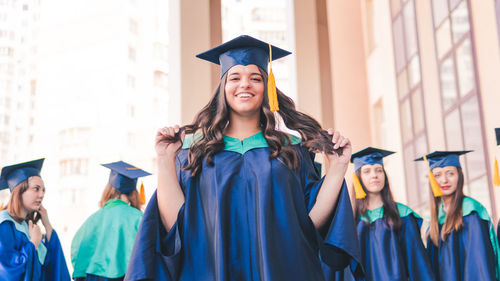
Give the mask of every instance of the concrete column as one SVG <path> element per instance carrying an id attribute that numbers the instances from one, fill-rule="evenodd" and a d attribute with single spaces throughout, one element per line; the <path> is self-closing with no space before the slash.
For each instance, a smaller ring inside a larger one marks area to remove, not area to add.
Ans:
<path id="1" fill-rule="evenodd" d="M 366 61 L 364 48 L 361 6 L 361 1 L 332 0 L 327 2 L 326 8 L 328 25 L 330 58 L 321 58 L 321 60 L 326 59 L 330 59 L 331 69 L 331 79 L 333 86 L 333 96 L 331 107 L 333 113 L 334 127 L 350 138 L 353 143 L 354 150 L 360 149 L 371 144 L 369 99 L 366 69 Z"/>
<path id="2" fill-rule="evenodd" d="M 208 101 L 214 90 L 214 84 L 218 82 L 218 70 L 208 62 L 195 58 L 196 54 L 205 51 L 221 42 L 221 35 L 220 0 L 199 1 L 193 0 L 169 0 L 169 7 L 169 120 L 169 124 L 188 124 L 193 120 L 194 116 Z"/>
<path id="3" fill-rule="evenodd" d="M 324 128 L 333 127 L 332 92 L 332 87 L 328 27 L 326 12 L 326 4 L 325 0 L 317 0 L 313 1 L 301 0 L 296 0 L 294 3 L 294 12 L 295 46 L 297 81 L 297 102 L 300 110 L 313 116 L 321 123 Z"/>

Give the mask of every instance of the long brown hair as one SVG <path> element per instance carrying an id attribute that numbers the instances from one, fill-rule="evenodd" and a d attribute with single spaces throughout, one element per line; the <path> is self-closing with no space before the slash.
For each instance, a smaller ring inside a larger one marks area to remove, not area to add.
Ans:
<path id="1" fill-rule="evenodd" d="M 8 203 L 5 208 L 13 219 L 19 222 L 31 220 L 36 224 L 41 217 L 37 211 L 29 211 L 25 218 L 23 213 L 24 207 L 23 208 L 22 194 L 28 190 L 29 186 L 29 178 L 20 183 L 15 187 L 13 189 Z"/>
<path id="2" fill-rule="evenodd" d="M 400 230 L 402 224 L 400 216 L 398 211 L 397 206 L 393 198 L 388 179 L 385 169 L 383 169 L 384 174 L 385 182 L 384 186 L 380 192 L 382 198 L 383 204 L 383 215 L 389 225 L 396 231 Z M 368 197 L 361 199 L 356 199 L 355 212 L 355 218 L 358 223 L 361 217 L 367 213 L 368 206 Z M 361 179 L 361 169 L 358 169 L 355 173 L 358 178 Z M 368 193 L 364 184 L 362 180 L 360 180 L 361 185 L 366 194 Z"/>
<path id="3" fill-rule="evenodd" d="M 277 89 L 278 99 L 280 110 L 274 113 L 270 111 L 267 93 L 267 73 L 259 68 L 265 84 L 264 100 L 261 106 L 260 115 L 260 125 L 270 150 L 270 159 L 280 157 L 283 163 L 290 169 L 296 169 L 298 164 L 298 157 L 296 151 L 290 146 L 284 145 L 291 143 L 290 135 L 277 129 L 277 122 L 275 115 L 279 116 L 287 128 L 299 133 L 305 146 L 312 151 L 331 153 L 335 152 L 330 136 L 315 119 L 296 110 L 293 100 Z M 183 169 L 190 170 L 193 177 L 200 172 L 205 156 L 207 165 L 213 165 L 213 156 L 224 148 L 223 132 L 229 122 L 230 108 L 225 98 L 226 72 L 221 79 L 220 83 L 213 96 L 208 103 L 195 117 L 193 123 L 182 127 L 186 134 L 202 133 L 189 150 L 189 164 Z M 179 140 L 179 133 L 172 138 L 166 138 L 167 141 L 175 142 Z"/>
<path id="4" fill-rule="evenodd" d="M 102 194 L 101 200 L 99 202 L 99 207 L 103 207 L 109 200 L 114 199 L 119 199 L 122 194 L 119 190 L 113 187 L 108 183 L 105 188 Z M 139 195 L 139 193 L 134 189 L 133 191 L 127 194 L 123 194 L 127 197 L 129 201 L 131 206 L 139 210 L 141 210 L 142 204 Z"/>
<path id="5" fill-rule="evenodd" d="M 445 241 L 448 235 L 453 231 L 459 231 L 463 226 L 462 201 L 465 196 L 463 192 L 464 181 L 464 177 L 462 169 L 460 167 L 456 167 L 459 176 L 456 190 L 454 194 L 450 195 L 452 199 L 449 207 L 446 213 L 446 218 L 441 230 L 441 236 L 439 229 L 439 223 L 438 219 L 439 207 L 442 202 L 441 197 L 434 197 L 431 188 L 430 197 L 430 205 L 431 215 L 429 235 L 434 245 L 438 246 L 440 236 L 443 241 Z"/>

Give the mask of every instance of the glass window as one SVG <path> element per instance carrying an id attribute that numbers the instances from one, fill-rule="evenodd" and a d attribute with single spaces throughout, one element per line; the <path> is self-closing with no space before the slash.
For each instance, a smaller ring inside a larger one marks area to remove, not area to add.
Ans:
<path id="1" fill-rule="evenodd" d="M 411 100 L 413 120 L 413 126 L 415 134 L 417 134 L 423 130 L 425 126 L 424 122 L 424 118 L 422 102 L 422 95 L 420 89 L 416 89 L 411 95 Z"/>
<path id="2" fill-rule="evenodd" d="M 442 64 L 440 68 L 441 88 L 443 100 L 443 105 L 445 109 L 447 109 L 454 104 L 457 99 L 457 94 L 455 77 L 454 68 L 454 63 L 452 57 L 447 58 Z"/>
<path id="3" fill-rule="evenodd" d="M 433 10 L 434 22 L 435 27 L 439 26 L 443 20 L 447 17 L 448 13 L 448 0 L 433 0 L 432 2 L 433 6 Z"/>
<path id="4" fill-rule="evenodd" d="M 406 40 L 406 55 L 408 60 L 417 52 L 418 48 L 417 44 L 416 25 L 415 13 L 413 0 L 411 0 L 410 3 L 406 4 L 404 8 L 404 20 Z"/>
<path id="5" fill-rule="evenodd" d="M 410 99 L 406 99 L 405 101 L 401 103 L 400 108 L 401 123 L 403 138 L 404 143 L 412 139 L 413 135 L 412 128 L 411 111 L 410 104 Z"/>
<path id="6" fill-rule="evenodd" d="M 467 95 L 469 92 L 475 88 L 474 66 L 473 61 L 470 41 L 468 38 L 457 48 L 456 53 L 457 64 L 458 78 L 460 91 L 460 95 L 463 96 Z"/>
<path id="7" fill-rule="evenodd" d="M 396 64 L 396 70 L 398 74 L 404 67 L 406 63 L 404 44 L 403 26 L 402 19 L 401 15 L 397 17 L 393 23 L 394 48 Z"/>
<path id="8" fill-rule="evenodd" d="M 408 92 L 409 90 L 408 83 L 408 79 L 406 69 L 402 69 L 404 70 L 398 75 L 397 79 L 398 87 L 398 91 L 400 98 L 405 96 Z"/>
<path id="9" fill-rule="evenodd" d="M 461 1 L 463 2 L 455 9 L 451 15 L 452 26 L 453 36 L 453 42 L 456 43 L 465 35 L 468 33 L 470 28 L 469 23 L 469 19 L 467 3 L 465 1 Z"/>
<path id="10" fill-rule="evenodd" d="M 476 96 L 474 96 L 462 104 L 461 112 L 462 114 L 463 129 L 466 134 L 464 134 L 465 148 L 468 150 L 474 150 L 474 152 L 468 153 L 466 156 L 469 176 L 471 179 L 482 175 L 486 173 L 486 168 L 481 130 L 481 124 L 478 101 Z"/>
<path id="11" fill-rule="evenodd" d="M 491 204 L 490 193 L 488 187 L 488 183 L 487 176 L 483 176 L 468 183 L 468 187 L 466 190 L 464 187 L 464 191 L 467 190 L 469 195 L 480 202 L 488 211 L 491 215 Z"/>
<path id="12" fill-rule="evenodd" d="M 420 81 L 420 57 L 416 54 L 409 63 L 409 65 L 407 71 L 408 71 L 409 87 L 412 88 L 416 86 Z"/>
<path id="13" fill-rule="evenodd" d="M 447 20 L 436 30 L 436 40 L 437 45 L 438 57 L 441 58 L 451 49 L 452 45 L 451 35 L 450 28 L 450 24 L 449 19 L 445 19 Z"/>
<path id="14" fill-rule="evenodd" d="M 455 110 L 449 114 L 445 118 L 445 130 L 447 146 L 447 150 L 463 150 L 462 135 L 460 115 L 458 110 Z"/>

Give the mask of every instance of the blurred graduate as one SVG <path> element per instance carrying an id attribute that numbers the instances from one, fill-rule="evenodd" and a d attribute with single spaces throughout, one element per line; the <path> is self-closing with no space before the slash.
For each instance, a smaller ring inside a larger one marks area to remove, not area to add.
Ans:
<path id="1" fill-rule="evenodd" d="M 0 213 L 0 281 L 10 280 L 35 281 L 70 281 L 70 277 L 57 233 L 52 227 L 46 210 L 42 204 L 45 194 L 45 184 L 40 175 L 44 159 L 41 159 L 3 167 L 0 174 L 0 190 L 9 188 L 11 194 L 8 204 Z M 40 227 L 36 224 L 40 220 L 46 231 L 43 237 Z"/>
<path id="2" fill-rule="evenodd" d="M 71 247 L 71 256 L 74 269 L 73 278 L 79 281 L 112 281 L 123 280 L 142 215 L 141 206 L 145 203 L 143 184 L 139 193 L 136 188 L 138 178 L 151 175 L 147 172 L 122 161 L 101 165 L 111 170 L 109 180 L 103 192 L 99 204 L 101 208 L 87 219 L 74 236 Z"/>
<path id="3" fill-rule="evenodd" d="M 351 155 L 354 166 L 353 184 L 356 198 L 355 209 L 355 218 L 357 222 L 357 231 L 361 249 L 362 264 L 365 270 L 366 277 L 356 279 L 374 281 L 381 280 L 404 281 L 408 280 L 423 281 L 430 281 L 435 280 L 425 248 L 422 242 L 420 229 L 422 222 L 422 218 L 407 206 L 394 201 L 391 190 L 386 170 L 384 169 L 383 158 L 395 152 L 369 147 Z"/>
<path id="4" fill-rule="evenodd" d="M 164 127 L 157 132 L 156 147 L 158 162 L 158 187 L 145 212 L 132 254 L 125 280 L 255 280 L 324 280 L 321 264 L 321 260 L 337 271 L 351 264 L 356 268 L 359 261 L 359 249 L 357 244 L 353 214 L 344 178 L 351 154 L 351 142 L 337 132 L 323 130 L 318 122 L 309 116 L 296 110 L 292 100 L 275 88 L 273 73 L 268 63 L 291 53 L 249 36 L 241 36 L 199 55 L 202 59 L 221 65 L 221 82 L 209 102 L 197 115 L 192 124 L 182 127 Z M 324 152 L 329 165 L 324 178 L 315 169 L 313 152 Z M 278 129 L 280 123 L 298 134 L 300 138 Z M 193 82 L 200 78 L 193 74 Z"/>
<path id="5" fill-rule="evenodd" d="M 437 279 L 442 281 L 475 280 L 479 281 L 499 280 L 499 245 L 495 233 L 494 228 L 487 211 L 479 202 L 470 197 L 464 195 L 464 175 L 460 163 L 459 156 L 471 151 L 435 151 L 415 161 L 427 161 L 429 165 L 429 177 L 431 192 L 430 205 L 431 217 L 430 226 L 428 234 L 427 249 L 431 262 L 432 267 Z"/>

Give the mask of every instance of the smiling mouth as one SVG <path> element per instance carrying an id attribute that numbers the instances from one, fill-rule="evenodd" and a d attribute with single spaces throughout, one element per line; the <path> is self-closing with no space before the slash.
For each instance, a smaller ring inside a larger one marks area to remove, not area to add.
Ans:
<path id="1" fill-rule="evenodd" d="M 250 98 L 254 96 L 253 94 L 249 93 L 239 93 L 235 95 L 236 97 L 241 98 Z"/>
<path id="2" fill-rule="evenodd" d="M 446 190 L 450 189 L 452 187 L 450 186 L 441 186 L 441 189 Z"/>

